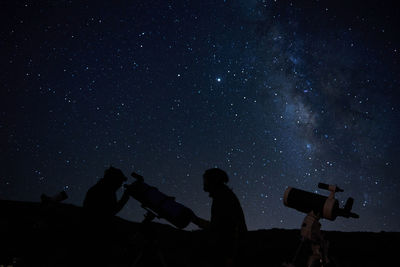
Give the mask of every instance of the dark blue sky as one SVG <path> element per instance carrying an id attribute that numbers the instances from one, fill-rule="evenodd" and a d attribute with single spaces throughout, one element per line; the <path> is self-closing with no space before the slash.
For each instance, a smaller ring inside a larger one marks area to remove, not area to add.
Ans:
<path id="1" fill-rule="evenodd" d="M 0 124 L 0 198 L 38 202 L 41 193 L 54 194 L 65 189 L 69 196 L 68 203 L 80 205 L 88 188 L 98 180 L 109 165 L 122 169 L 127 175 L 132 171 L 142 174 L 147 182 L 189 207 L 198 215 L 208 219 L 210 215 L 210 199 L 202 190 L 202 173 L 207 169 L 216 166 L 226 170 L 231 179 L 229 184 L 241 201 L 249 229 L 274 228 L 299 228 L 304 215 L 282 205 L 284 188 L 290 186 L 327 195 L 323 190 L 317 190 L 318 182 L 337 184 L 346 191 L 336 196 L 344 202 L 351 195 L 355 200 L 353 210 L 361 215 L 359 220 L 339 218 L 333 222 L 322 221 L 323 228 L 344 231 L 400 231 L 399 112 L 399 62 L 400 54 L 398 6 L 388 1 L 294 1 L 48 1 L 7 1 L 1 3 Z M 119 215 L 135 221 L 141 220 L 144 212 L 133 198 Z"/>

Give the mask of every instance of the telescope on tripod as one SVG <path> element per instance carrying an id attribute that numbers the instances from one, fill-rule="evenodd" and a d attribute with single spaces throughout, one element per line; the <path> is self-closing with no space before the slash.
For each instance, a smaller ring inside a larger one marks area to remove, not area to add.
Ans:
<path id="1" fill-rule="evenodd" d="M 131 176 L 137 180 L 132 183 L 124 185 L 128 194 L 141 203 L 141 207 L 147 211 L 142 222 L 142 233 L 138 232 L 135 237 L 141 234 L 145 237 L 146 241 L 133 263 L 131 267 L 148 266 L 148 261 L 146 266 L 146 260 L 153 260 L 154 254 L 156 257 L 156 261 L 158 258 L 158 266 L 166 267 L 167 266 L 165 258 L 158 245 L 157 229 L 153 228 L 150 223 L 155 218 L 162 218 L 166 220 L 176 227 L 180 229 L 184 228 L 191 222 L 194 215 L 193 211 L 185 206 L 175 201 L 175 198 L 160 192 L 157 188 L 144 183 L 144 177 L 132 171 Z"/>
<path id="2" fill-rule="evenodd" d="M 306 265 L 308 267 L 312 267 L 333 266 L 331 259 L 328 256 L 328 248 L 329 244 L 327 240 L 325 240 L 320 230 L 321 226 L 319 219 L 324 218 L 333 221 L 338 217 L 351 218 L 359 218 L 359 215 L 351 211 L 354 202 L 353 198 L 349 197 L 346 202 L 343 208 L 340 208 L 338 200 L 334 198 L 336 192 L 343 192 L 343 190 L 336 185 L 330 185 L 322 183 L 318 183 L 318 188 L 330 191 L 330 196 L 325 196 L 290 187 L 285 190 L 284 195 L 283 202 L 285 206 L 292 208 L 307 214 L 301 226 L 301 232 L 302 240 L 291 263 L 283 265 L 289 267 L 293 267 L 297 265 L 299 253 L 306 242 L 311 245 L 312 254 L 308 259 Z"/>
<path id="3" fill-rule="evenodd" d="M 152 221 L 156 217 L 165 219 L 173 225 L 180 229 L 184 228 L 191 222 L 193 214 L 194 214 L 192 210 L 181 204 L 175 201 L 175 198 L 167 195 L 161 192 L 155 187 L 149 185 L 144 182 L 144 177 L 134 172 L 130 175 L 137 180 L 130 185 L 124 185 L 129 195 L 140 202 L 142 207 L 147 211 L 145 218 L 143 222 L 148 222 Z"/>

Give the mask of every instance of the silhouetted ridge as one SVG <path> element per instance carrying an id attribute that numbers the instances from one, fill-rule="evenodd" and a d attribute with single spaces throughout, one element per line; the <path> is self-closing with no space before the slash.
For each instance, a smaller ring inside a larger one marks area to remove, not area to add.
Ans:
<path id="1" fill-rule="evenodd" d="M 0 234 L 1 238 L 0 247 L 0 264 L 6 265 L 16 261 L 15 266 L 68 266 L 89 265 L 98 261 L 90 250 L 92 244 L 88 237 L 85 221 L 84 209 L 70 204 L 54 203 L 47 205 L 39 203 L 0 200 Z M 142 255 L 141 266 L 162 266 L 158 264 L 157 250 L 162 253 L 167 266 L 207 266 L 207 241 L 202 231 L 189 231 L 179 230 L 169 225 L 151 222 L 149 226 L 156 240 L 156 245 L 150 240 L 142 223 L 128 221 L 114 216 L 106 233 L 111 235 L 109 244 L 100 244 L 105 249 L 110 266 L 131 266 L 138 256 Z M 330 241 L 330 256 L 338 266 L 380 266 L 396 259 L 397 248 L 400 243 L 400 233 L 394 232 L 348 232 L 324 231 L 326 239 Z M 300 234 L 298 230 L 271 229 L 265 230 L 249 231 L 240 246 L 240 262 L 246 266 L 279 266 L 284 262 L 290 261 L 300 241 Z"/>

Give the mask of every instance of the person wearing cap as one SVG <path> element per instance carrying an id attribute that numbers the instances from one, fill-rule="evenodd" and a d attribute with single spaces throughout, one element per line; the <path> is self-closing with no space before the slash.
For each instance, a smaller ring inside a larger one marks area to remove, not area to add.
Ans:
<path id="1" fill-rule="evenodd" d="M 203 175 L 203 190 L 209 193 L 209 195 L 212 199 L 211 213 L 211 217 L 210 221 L 205 220 L 194 215 L 193 216 L 192 222 L 204 229 L 210 234 L 211 238 L 215 240 L 215 244 L 218 249 L 217 255 L 213 255 L 215 264 L 219 266 L 233 266 L 233 258 L 236 256 L 239 242 L 243 237 L 247 230 L 244 214 L 238 199 L 231 189 L 227 185 L 229 178 L 226 172 L 218 168 L 213 168 L 205 171 Z"/>
<path id="2" fill-rule="evenodd" d="M 116 193 L 118 189 L 122 187 L 123 182 L 127 181 L 127 178 L 120 169 L 115 168 L 111 166 L 110 168 L 106 169 L 104 173 L 104 177 L 99 180 L 95 185 L 90 188 L 86 194 L 84 201 L 83 206 L 86 210 L 94 215 L 105 216 L 114 216 L 122 209 L 129 199 L 129 195 L 125 190 L 120 200 L 117 200 L 117 196 Z"/>

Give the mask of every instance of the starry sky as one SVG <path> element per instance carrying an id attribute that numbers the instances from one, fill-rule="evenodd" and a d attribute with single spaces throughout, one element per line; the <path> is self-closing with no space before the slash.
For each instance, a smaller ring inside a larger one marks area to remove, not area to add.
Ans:
<path id="1" fill-rule="evenodd" d="M 231 178 L 229 185 L 240 199 L 249 229 L 299 228 L 305 215 L 283 205 L 282 198 L 287 185 L 328 196 L 328 191 L 317 189 L 318 182 L 337 184 L 345 191 L 336 195 L 342 205 L 349 196 L 355 199 L 353 211 L 360 215 L 360 220 L 339 218 L 334 221 L 321 220 L 322 229 L 345 231 L 400 231 L 400 140 L 399 79 L 400 41 L 398 30 L 400 9 L 391 1 L 270 1 L 264 0 L 166 1 L 83 1 L 44 0 L 40 1 L 2 1 L 0 5 L 0 163 L 0 198 L 25 201 L 39 201 L 42 193 L 53 195 L 65 189 L 70 198 L 64 202 L 81 206 L 86 192 L 102 175 L 109 165 L 122 169 L 127 176 L 134 171 L 144 176 L 146 181 L 190 208 L 199 216 L 209 220 L 211 200 L 202 189 L 202 175 L 206 169 L 216 166 L 225 170 Z M 141 221 L 145 210 L 132 198 L 119 215 L 127 220 Z M 192 224 L 186 229 L 196 229 Z"/>

